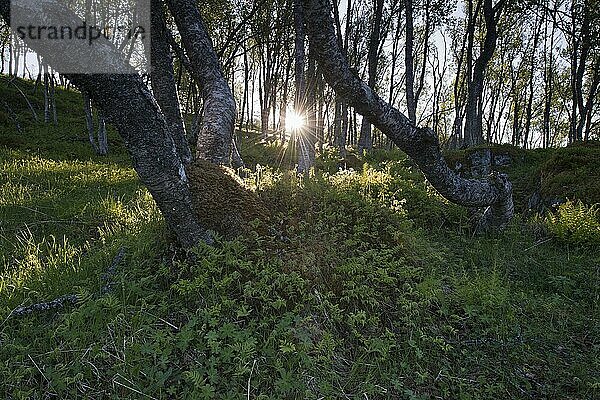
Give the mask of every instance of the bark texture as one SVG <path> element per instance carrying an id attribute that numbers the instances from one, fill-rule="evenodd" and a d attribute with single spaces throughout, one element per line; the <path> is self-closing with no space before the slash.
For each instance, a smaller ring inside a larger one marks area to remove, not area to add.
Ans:
<path id="1" fill-rule="evenodd" d="M 108 155 L 108 143 L 106 125 L 106 121 L 102 109 L 98 109 L 97 115 L 98 121 L 98 134 L 97 132 L 98 140 L 98 155 Z"/>
<path id="2" fill-rule="evenodd" d="M 305 54 L 306 56 L 305 43 L 304 14 L 302 4 L 302 0 L 294 0 L 294 18 L 295 40 L 294 59 L 295 57 L 295 88 L 296 92 L 295 103 L 295 112 L 299 115 L 306 117 L 311 106 L 307 86 L 305 68 Z M 307 121 L 306 125 L 297 129 L 296 135 L 298 148 L 298 172 L 303 174 L 308 173 L 310 169 L 314 164 L 315 152 L 313 137 L 314 134 L 311 129 L 311 121 Z M 314 75 L 314 61 L 312 61 L 312 72 Z M 313 76 L 309 72 L 309 79 Z"/>
<path id="3" fill-rule="evenodd" d="M 194 77 L 201 87 L 203 100 L 202 121 L 198 134 L 197 149 L 196 157 L 204 159 L 216 164 L 230 165 L 236 107 L 232 92 L 222 73 L 220 63 L 214 50 L 198 9 L 193 1 L 185 0 L 167 0 L 168 7 L 175 20 L 193 70 Z"/>
<path id="4" fill-rule="evenodd" d="M 170 32 L 168 32 L 164 16 L 164 9 L 161 0 L 152 0 L 151 7 L 151 47 L 150 51 L 151 57 L 151 78 L 152 92 L 164 115 L 170 128 L 178 153 L 184 164 L 191 162 L 192 157 L 190 149 L 187 142 L 185 126 L 181 114 L 179 101 L 174 74 L 173 63 L 169 41 Z"/>
<path id="5" fill-rule="evenodd" d="M 336 39 L 331 14 L 332 10 L 329 0 L 304 0 L 304 4 L 307 32 L 311 45 L 326 80 L 340 96 L 377 127 L 416 162 L 429 181 L 442 196 L 455 203 L 470 207 L 487 207 L 480 224 L 479 229 L 484 230 L 490 227 L 502 227 L 513 217 L 512 185 L 505 175 L 499 174 L 490 175 L 487 179 L 477 180 L 461 178 L 448 167 L 440 152 L 438 136 L 430 128 L 418 128 L 406 116 L 383 100 L 366 84 L 350 72 L 347 61 L 341 52 Z"/>
<path id="6" fill-rule="evenodd" d="M 82 95 L 84 106 L 84 110 L 89 141 L 95 153 L 98 153 L 98 147 L 96 143 L 95 136 L 95 130 L 93 120 L 93 113 L 92 109 L 91 100 L 88 94 L 84 91 Z"/>
<path id="7" fill-rule="evenodd" d="M 416 124 L 416 103 L 414 89 L 414 60 L 413 51 L 414 37 L 413 14 L 413 0 L 405 0 L 406 34 L 405 57 L 405 69 L 406 93 L 407 107 L 410 121 L 414 124 Z"/>
<path id="8" fill-rule="evenodd" d="M 201 240 L 211 241 L 206 232 L 193 215 L 192 204 L 185 170 L 176 152 L 174 143 L 165 119 L 139 74 L 114 75 L 110 74 L 67 74 L 65 77 L 81 90 L 87 92 L 94 103 L 104 112 L 107 122 L 112 123 L 124 139 L 125 145 L 132 158 L 133 165 L 141 180 L 147 187 L 170 226 L 184 247 L 191 247 Z M 69 57 L 74 64 L 79 60 L 92 58 L 111 64 L 124 63 L 120 54 L 114 47 L 106 47 L 99 50 L 92 46 L 85 50 L 91 54 L 74 54 L 69 41 L 54 41 L 51 45 L 47 42 L 42 46 L 32 40 L 28 45 L 42 56 L 49 65 L 65 65 L 57 62 L 58 57 Z M 83 23 L 77 16 L 57 3 L 43 3 L 43 7 L 30 10 L 31 13 L 41 13 L 41 17 L 51 25 L 60 25 L 52 19 L 54 15 L 69 16 L 75 25 Z M 0 0 L 0 14 L 6 22 L 10 24 L 10 0 Z"/>

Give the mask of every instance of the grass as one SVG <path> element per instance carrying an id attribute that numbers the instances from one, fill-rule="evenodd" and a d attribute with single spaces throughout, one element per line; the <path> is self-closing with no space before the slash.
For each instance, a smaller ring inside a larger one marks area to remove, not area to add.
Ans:
<path id="1" fill-rule="evenodd" d="M 598 225 L 597 207 L 575 203 L 554 214 L 532 218 L 516 217 L 506 231 L 493 236 L 472 236 L 467 211 L 440 198 L 401 152 L 376 152 L 354 171 L 337 172 L 338 160 L 329 155 L 318 160 L 323 170 L 306 180 L 271 166 L 280 149 L 275 146 L 262 153 L 260 143 L 245 149 L 264 169 L 246 179 L 271 211 L 271 230 L 258 229 L 234 240 L 219 239 L 214 247 L 199 244 L 188 261 L 172 250 L 163 222 L 151 198 L 138 181 L 114 135 L 109 157 L 96 157 L 88 146 L 75 92 L 59 92 L 59 99 L 74 106 L 61 111 L 59 127 L 30 123 L 21 135 L 10 124 L 0 125 L 0 262 L 0 398 L 219 399 L 345 398 L 458 399 L 538 398 L 589 399 L 600 397 L 600 254 L 595 229 Z M 61 310 L 22 317 L 9 316 L 16 307 L 52 299 L 67 293 L 78 293 L 79 303 Z M 553 155 L 524 151 L 526 158 L 511 171 L 518 186 Z M 120 246 L 126 246 L 126 258 L 118 270 L 114 292 L 99 296 L 103 276 Z"/>

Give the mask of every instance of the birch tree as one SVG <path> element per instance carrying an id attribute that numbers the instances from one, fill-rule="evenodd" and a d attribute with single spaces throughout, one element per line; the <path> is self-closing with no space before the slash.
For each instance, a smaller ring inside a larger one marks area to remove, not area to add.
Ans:
<path id="1" fill-rule="evenodd" d="M 400 148 L 408 154 L 416 163 L 432 185 L 443 196 L 449 200 L 468 207 L 485 207 L 485 211 L 477 227 L 482 230 L 505 225 L 513 217 L 512 185 L 505 175 L 495 173 L 484 179 L 477 180 L 460 178 L 448 167 L 441 154 L 437 134 L 428 128 L 419 128 L 404 115 L 385 101 L 373 90 L 352 73 L 335 37 L 335 32 L 333 27 L 332 8 L 329 0 L 304 0 L 304 9 L 309 42 L 322 69 L 325 80 L 333 87 L 335 91 L 361 114 L 365 116 Z"/>

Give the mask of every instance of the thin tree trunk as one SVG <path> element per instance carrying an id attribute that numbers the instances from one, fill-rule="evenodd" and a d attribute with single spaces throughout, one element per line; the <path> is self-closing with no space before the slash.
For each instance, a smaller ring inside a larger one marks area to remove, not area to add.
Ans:
<path id="1" fill-rule="evenodd" d="M 573 114 L 574 117 L 578 116 L 578 120 L 575 124 L 574 139 L 579 141 L 583 140 L 583 130 L 587 113 L 585 108 L 583 90 L 583 80 L 586 70 L 588 58 L 590 54 L 592 39 L 590 29 L 590 12 L 588 2 L 584 2 L 583 5 L 581 30 L 573 40 L 580 42 L 580 46 L 579 59 L 576 63 L 576 67 L 574 91 L 574 106 L 580 111 Z M 577 60 L 577 51 L 574 51 L 575 60 Z M 576 10 L 570 10 L 574 14 Z M 575 25 L 573 28 L 575 36 Z M 598 4 L 595 2 L 589 2 L 589 3 Z"/>
<path id="2" fill-rule="evenodd" d="M 401 30 L 402 24 L 401 25 L 402 15 L 401 10 L 399 10 L 396 24 L 396 28 L 393 40 L 391 59 L 391 67 L 390 78 L 389 95 L 388 102 L 392 105 L 394 104 L 395 98 L 394 94 L 395 84 L 396 67 L 399 50 L 398 48 L 401 34 Z"/>
<path id="3" fill-rule="evenodd" d="M 429 53 L 429 39 L 431 32 L 431 25 L 432 23 L 430 15 L 430 0 L 426 0 L 425 7 L 425 26 L 424 35 L 423 54 L 422 56 L 423 60 L 422 64 L 416 92 L 414 96 L 415 110 L 415 116 L 421 94 L 425 85 L 425 81 L 426 69 Z"/>
<path id="4" fill-rule="evenodd" d="M 595 102 L 598 92 L 600 85 L 600 55 L 596 55 L 596 59 L 593 68 L 593 74 L 592 81 L 590 85 L 587 99 L 585 107 L 585 129 L 583 139 L 587 142 L 589 139 L 594 108 Z"/>
<path id="5" fill-rule="evenodd" d="M 524 140 L 523 144 L 524 148 L 528 148 L 529 144 L 530 132 L 531 126 L 532 114 L 534 91 L 535 68 L 536 66 L 536 57 L 535 57 L 541 32 L 541 18 L 539 25 L 537 20 L 533 27 L 535 27 L 533 48 L 531 57 L 530 70 L 529 91 L 529 95 L 527 103 L 526 116 L 526 123 L 524 136 Z"/>
<path id="6" fill-rule="evenodd" d="M 371 89 L 375 89 L 377 77 L 377 69 L 381 31 L 381 24 L 384 2 L 383 0 L 375 0 L 373 14 L 373 25 L 369 43 L 368 56 L 368 84 Z M 363 118 L 361 124 L 360 137 L 358 143 L 359 154 L 363 154 L 363 152 L 371 150 L 373 144 L 371 124 L 367 118 Z"/>
<path id="7" fill-rule="evenodd" d="M 405 0 L 406 35 L 405 54 L 405 75 L 406 97 L 409 120 L 414 124 L 416 124 L 416 104 L 414 90 L 414 59 L 413 50 L 414 38 L 413 15 L 413 0 Z"/>
<path id="8" fill-rule="evenodd" d="M 243 132 L 244 126 L 244 114 L 246 106 L 248 100 L 249 82 L 249 68 L 247 52 L 244 46 L 243 52 L 244 51 L 243 55 L 244 71 L 244 87 L 242 99 L 242 104 L 239 122 L 239 130 Z"/>
<path id="9" fill-rule="evenodd" d="M 344 159 L 346 156 L 346 149 L 348 134 L 349 122 L 348 103 L 344 101 L 341 107 L 341 124 L 340 147 L 340 154 Z"/>
<path id="10" fill-rule="evenodd" d="M 345 138 L 342 137 L 342 109 L 343 107 L 341 98 L 336 97 L 334 108 L 334 113 L 333 134 L 335 143 L 338 149 L 339 156 L 344 159 L 346 155 L 345 144 Z"/>
<path id="11" fill-rule="evenodd" d="M 98 154 L 103 156 L 108 153 L 108 143 L 107 138 L 106 123 L 102 109 L 98 109 L 97 113 L 98 125 L 98 130 L 97 134 L 98 140 Z"/>
<path id="12" fill-rule="evenodd" d="M 492 6 L 492 0 L 484 0 L 483 9 L 486 28 L 486 34 L 482 50 L 474 65 L 472 78 L 470 81 L 466 108 L 465 137 L 465 143 L 468 147 L 477 145 L 483 143 L 482 120 L 482 116 L 479 110 L 483 88 L 483 84 L 486 68 L 494 53 L 496 46 L 496 42 L 498 35 L 497 29 L 498 17 L 504 3 L 501 1 L 497 4 L 498 9 Z"/>
<path id="13" fill-rule="evenodd" d="M 49 124 L 50 120 L 50 97 L 49 78 L 48 65 L 44 62 L 43 66 L 44 72 L 44 122 Z"/>
<path id="14" fill-rule="evenodd" d="M 98 153 L 99 149 L 95 139 L 95 130 L 93 120 L 93 113 L 92 109 L 91 100 L 87 92 L 83 91 L 82 94 L 84 106 L 84 110 L 89 141 L 95 153 Z"/>
<path id="15" fill-rule="evenodd" d="M 56 79 L 54 75 L 54 74 L 51 75 L 50 86 L 50 104 L 52 112 L 52 117 L 54 126 L 58 126 L 58 114 L 56 104 Z"/>
<path id="16" fill-rule="evenodd" d="M 296 88 L 295 107 L 296 114 L 305 118 L 308 112 L 307 90 L 306 86 L 305 69 L 305 43 L 304 20 L 303 9 L 301 0 L 294 0 L 294 10 L 295 48 L 294 52 L 295 64 L 295 84 Z M 298 128 L 296 133 L 299 151 L 298 152 L 298 172 L 302 174 L 307 174 L 311 167 L 311 134 L 309 125 L 304 127 Z M 314 143 L 312 146 L 312 153 L 314 153 Z"/>
<path id="17" fill-rule="evenodd" d="M 465 82 L 470 79 L 469 71 L 466 75 L 463 72 L 463 64 L 465 61 L 465 57 L 467 58 L 466 62 L 468 67 L 470 65 L 471 61 L 469 57 L 469 49 L 471 45 L 469 32 L 464 38 L 457 61 L 457 66 L 455 79 L 453 87 L 454 107 L 455 113 L 454 118 L 452 135 L 449 141 L 449 148 L 456 149 L 462 146 L 464 140 L 462 127 L 463 127 L 464 114 L 463 109 L 463 97 Z M 472 1 L 468 2 L 470 8 L 472 5 Z M 470 9 L 469 13 L 473 12 Z"/>
<path id="18" fill-rule="evenodd" d="M 544 107 L 543 130 L 543 147 L 546 148 L 550 146 L 550 116 L 553 92 L 553 53 L 554 45 L 555 25 L 552 21 L 552 27 L 551 31 L 549 49 L 547 43 L 548 38 L 547 31 L 547 24 L 546 22 L 545 30 L 546 36 L 545 41 L 544 74 L 545 85 L 544 88 Z"/>

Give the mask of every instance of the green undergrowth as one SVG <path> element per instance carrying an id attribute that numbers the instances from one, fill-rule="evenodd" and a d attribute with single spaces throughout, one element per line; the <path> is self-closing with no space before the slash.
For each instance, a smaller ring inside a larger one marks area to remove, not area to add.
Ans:
<path id="1" fill-rule="evenodd" d="M 474 237 L 468 212 L 441 199 L 403 153 L 378 151 L 344 171 L 332 154 L 318 160 L 322 169 L 303 179 L 268 160 L 280 150 L 266 149 L 260 168 L 245 179 L 270 211 L 269 226 L 257 219 L 248 233 L 232 241 L 217 237 L 215 246 L 198 245 L 187 258 L 173 250 L 156 207 L 115 142 L 113 155 L 96 158 L 81 140 L 85 132 L 61 124 L 57 127 L 39 126 L 41 132 L 22 137 L 23 142 L 0 145 L 0 397 L 10 399 L 48 398 L 133 399 L 338 399 L 492 399 L 525 398 L 593 399 L 600 396 L 600 253 L 598 249 L 598 208 L 590 203 L 567 202 L 555 212 L 528 219 L 518 215 L 503 233 Z M 59 310 L 20 317 L 11 314 L 17 308 L 71 293 L 79 295 L 79 302 Z M 101 296 L 102 277 L 121 246 L 127 254 L 118 268 L 112 292 Z M 19 136 L 7 126 L 0 136 Z M 260 143 L 251 149 L 260 154 Z"/>

